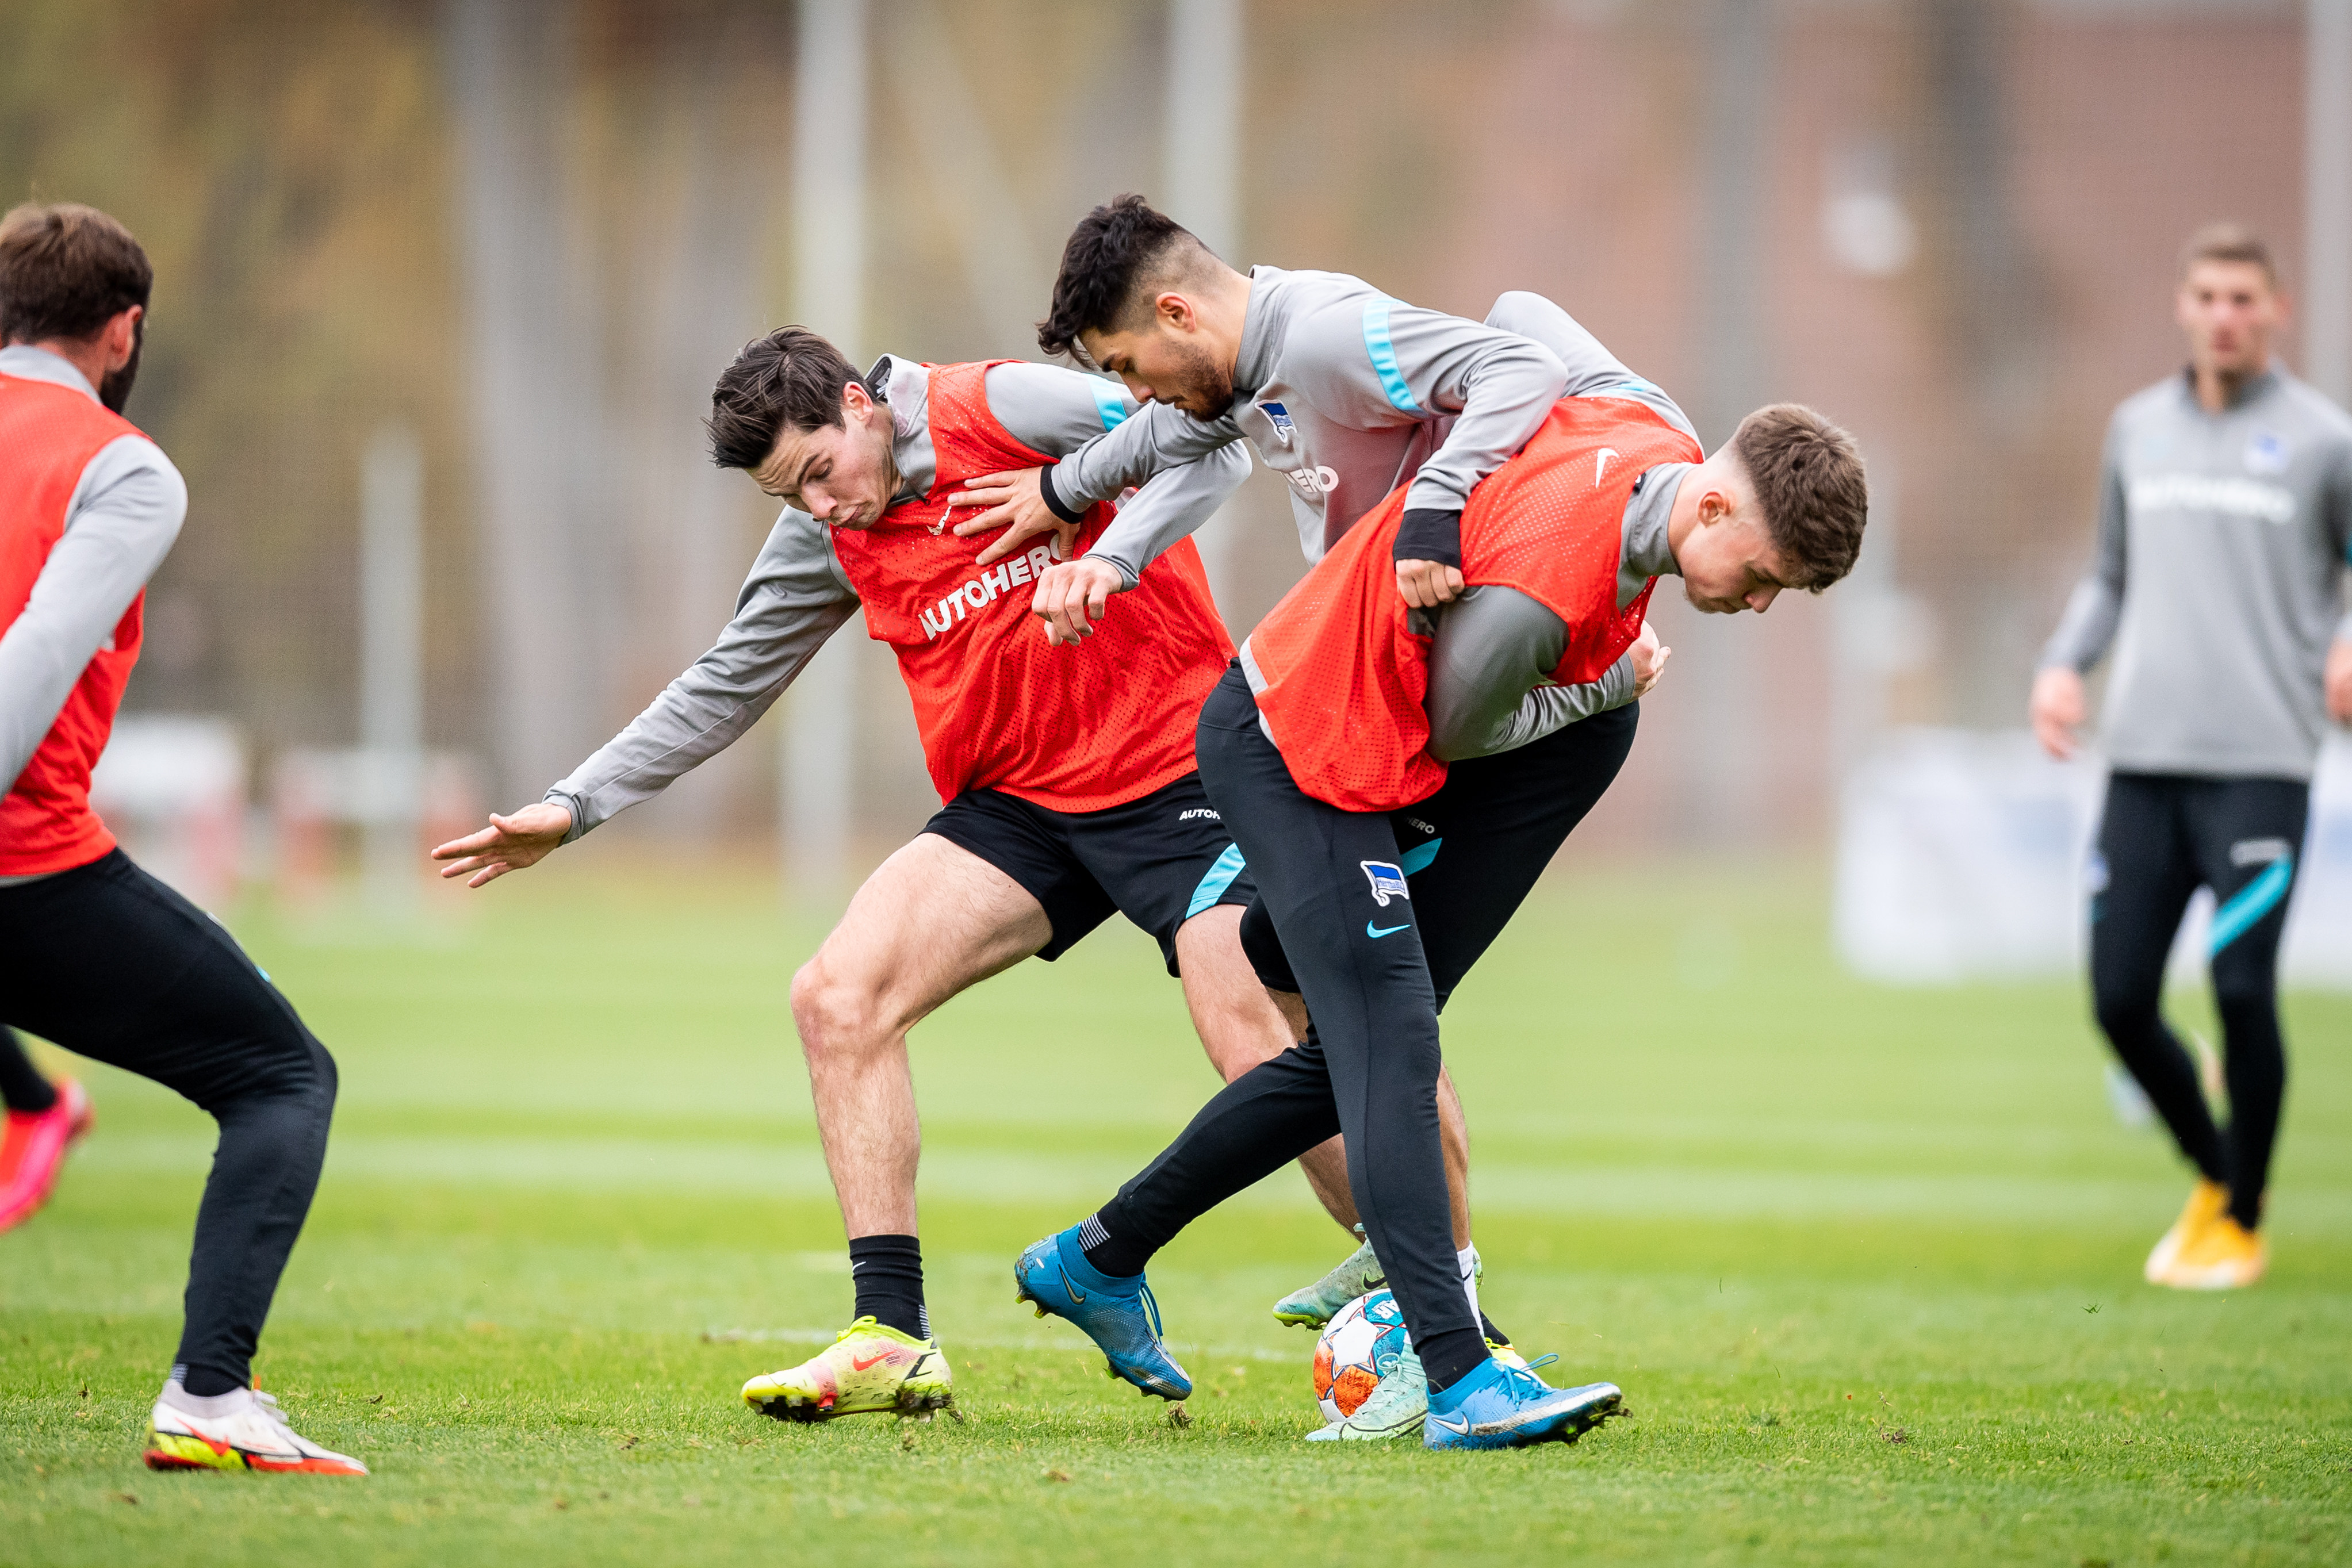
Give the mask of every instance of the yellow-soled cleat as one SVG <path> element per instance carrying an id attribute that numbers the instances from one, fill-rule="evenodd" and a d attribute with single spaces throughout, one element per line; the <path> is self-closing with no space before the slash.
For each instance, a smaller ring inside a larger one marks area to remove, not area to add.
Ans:
<path id="1" fill-rule="evenodd" d="M 742 1399 L 751 1409 L 775 1418 L 812 1422 L 855 1414 L 889 1412 L 910 1415 L 953 1407 L 951 1370 L 936 1340 L 917 1339 L 868 1316 L 858 1319 L 825 1350 L 800 1365 L 752 1378 L 743 1385 Z"/>
<path id="2" fill-rule="evenodd" d="M 192 1398 L 174 1378 L 154 1404 L 143 1460 L 150 1469 L 200 1469 L 243 1470 L 263 1473 L 299 1473 L 364 1477 L 370 1472 L 360 1460 L 322 1448 L 294 1432 L 273 1396 L 248 1387 L 208 1398 Z"/>
<path id="3" fill-rule="evenodd" d="M 2179 1218 L 2158 1242 L 2147 1260 L 2143 1274 L 2147 1282 L 2159 1284 L 2171 1283 L 2167 1277 L 2184 1249 L 2225 1213 L 2229 1200 L 2228 1187 L 2202 1177 L 2197 1182 Z"/>
<path id="4" fill-rule="evenodd" d="M 2226 1212 L 2211 1220 L 2183 1246 L 2158 1282 L 2177 1289 L 2214 1291 L 2242 1288 L 2260 1281 L 2267 1267 L 2267 1244 L 2258 1233 L 2248 1231 Z"/>

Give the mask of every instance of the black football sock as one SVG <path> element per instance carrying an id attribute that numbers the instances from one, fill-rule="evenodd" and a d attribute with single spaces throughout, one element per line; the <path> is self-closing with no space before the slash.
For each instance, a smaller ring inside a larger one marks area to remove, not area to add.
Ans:
<path id="1" fill-rule="evenodd" d="M 1143 1273 L 1154 1249 L 1136 1237 L 1133 1227 L 1121 1224 L 1119 1211 L 1121 1200 L 1117 1197 L 1081 1224 L 1079 1234 L 1082 1251 L 1087 1263 L 1108 1277 L 1123 1279 Z"/>
<path id="2" fill-rule="evenodd" d="M 1480 1313 L 1480 1325 L 1485 1337 L 1492 1345 L 1508 1346 L 1511 1343 L 1508 1337 L 1482 1310 Z"/>
<path id="3" fill-rule="evenodd" d="M 52 1109 L 58 1097 L 53 1084 L 30 1061 L 15 1032 L 0 1025 L 0 1102 L 7 1110 L 37 1114 Z"/>
<path id="4" fill-rule="evenodd" d="M 910 1235 L 876 1235 L 852 1239 L 848 1245 L 856 1296 L 854 1312 L 856 1317 L 873 1316 L 879 1323 L 919 1339 L 930 1338 L 924 1292 L 919 1239 Z"/>
<path id="5" fill-rule="evenodd" d="M 1470 1374 L 1490 1356 L 1477 1329 L 1466 1328 L 1441 1332 L 1432 1336 L 1427 1345 L 1416 1345 L 1431 1393 L 1439 1393 Z"/>

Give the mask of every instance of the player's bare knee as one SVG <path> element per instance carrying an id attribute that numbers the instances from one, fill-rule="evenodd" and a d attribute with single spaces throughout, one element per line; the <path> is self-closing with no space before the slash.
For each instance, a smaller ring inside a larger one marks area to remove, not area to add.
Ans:
<path id="1" fill-rule="evenodd" d="M 790 991 L 791 1008 L 804 1052 L 811 1063 L 863 1055 L 875 1045 L 873 1021 L 877 1012 L 865 988 L 841 979 L 825 966 L 822 952 L 796 971 Z"/>

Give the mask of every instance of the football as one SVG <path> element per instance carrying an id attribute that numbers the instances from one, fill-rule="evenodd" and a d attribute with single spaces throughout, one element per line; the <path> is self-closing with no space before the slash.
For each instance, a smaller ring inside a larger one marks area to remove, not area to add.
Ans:
<path id="1" fill-rule="evenodd" d="M 1391 1292 L 1383 1288 L 1349 1301 L 1324 1326 L 1317 1344 L 1313 1366 L 1314 1391 L 1326 1420 L 1337 1423 L 1355 1412 L 1409 1345 L 1409 1338 Z"/>

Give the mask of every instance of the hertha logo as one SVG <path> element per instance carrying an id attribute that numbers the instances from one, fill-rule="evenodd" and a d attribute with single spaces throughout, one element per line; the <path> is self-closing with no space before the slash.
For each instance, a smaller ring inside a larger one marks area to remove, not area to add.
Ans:
<path id="1" fill-rule="evenodd" d="M 1410 898 L 1406 877 L 1401 867 L 1393 863 L 1367 860 L 1359 862 L 1370 883 L 1372 896 L 1379 906 L 1386 908 L 1393 898 Z"/>

